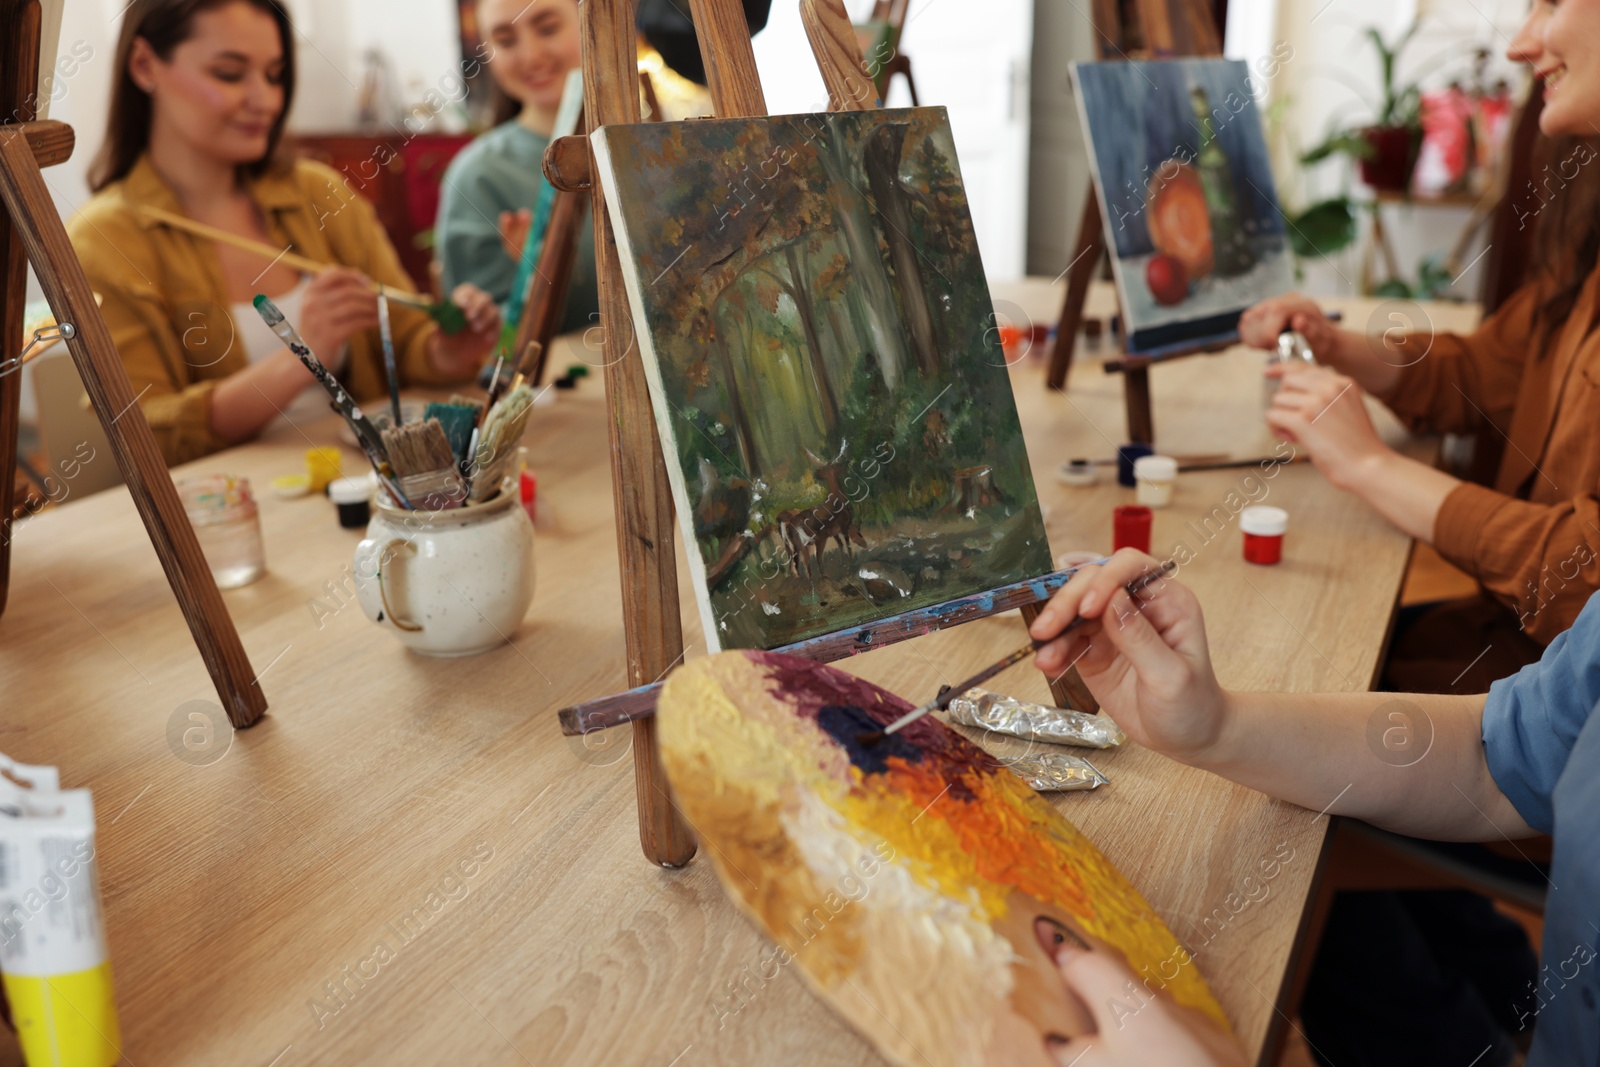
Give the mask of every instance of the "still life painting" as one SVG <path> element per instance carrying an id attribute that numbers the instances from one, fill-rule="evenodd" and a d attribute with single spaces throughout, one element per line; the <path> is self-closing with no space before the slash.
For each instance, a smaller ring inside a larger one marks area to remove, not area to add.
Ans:
<path id="1" fill-rule="evenodd" d="M 1270 169 L 1261 119 L 1244 62 L 1218 59 L 1073 63 L 1072 73 L 1131 353 L 1230 336 L 1244 307 L 1293 288 L 1290 251 Z"/>
<path id="2" fill-rule="evenodd" d="M 941 107 L 605 127 L 592 136 L 709 648 L 774 648 L 1048 574 L 1051 558 L 946 113 Z"/>
<path id="3" fill-rule="evenodd" d="M 697 834 L 729 897 L 776 943 L 775 965 L 794 968 L 810 989 L 897 1065 L 927 1067 L 1056 1067 L 1056 1051 L 1095 1031 L 1093 1016 L 1053 962 L 1063 943 L 1119 957 L 1196 1030 L 1226 1033 L 1227 1021 L 1192 957 L 1139 893 L 1077 829 L 1003 764 L 943 724 L 926 717 L 879 741 L 864 737 L 912 708 L 907 701 L 835 668 L 781 653 L 737 649 L 692 661 L 669 675 L 658 704 L 660 750 L 676 801 Z"/>

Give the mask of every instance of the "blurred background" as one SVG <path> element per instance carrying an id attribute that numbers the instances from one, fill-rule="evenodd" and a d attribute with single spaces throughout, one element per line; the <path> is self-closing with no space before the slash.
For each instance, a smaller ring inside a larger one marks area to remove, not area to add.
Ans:
<path id="1" fill-rule="evenodd" d="M 1416 296 L 1475 298 L 1479 281 L 1468 266 L 1483 248 L 1484 227 L 1468 231 L 1490 170 L 1474 157 L 1494 155 L 1478 113 L 1482 101 L 1506 100 L 1509 115 L 1526 92 L 1526 76 L 1503 56 L 1527 5 L 1521 0 L 1211 0 L 1230 57 L 1247 61 L 1265 122 L 1282 209 L 1292 220 L 1318 205 L 1317 253 L 1299 258 L 1302 288 L 1319 295 L 1354 292 L 1394 281 Z M 1070 261 L 1090 172 L 1067 65 L 1096 58 L 1090 0 L 910 0 L 907 4 L 846 0 L 853 21 L 888 15 L 900 22 L 898 44 L 879 53 L 907 60 L 919 102 L 948 107 L 987 274 L 991 281 L 1060 274 Z M 337 166 L 371 165 L 375 145 L 386 141 L 399 152 L 368 190 L 414 278 L 426 286 L 439 176 L 456 151 L 491 123 L 483 85 L 462 94 L 457 84 L 463 55 L 475 44 L 470 5 L 451 0 L 283 0 L 297 27 L 300 82 L 289 124 L 301 151 Z M 54 79 L 50 116 L 74 125 L 79 140 L 72 159 L 45 175 L 64 218 L 89 199 L 85 173 L 103 138 L 113 48 L 126 0 L 73 0 L 62 15 L 59 55 L 74 58 Z M 1434 114 L 1446 117 L 1440 149 L 1426 143 L 1404 190 L 1380 192 L 1363 183 L 1358 159 L 1338 149 L 1309 164 L 1301 158 L 1338 135 L 1385 117 L 1379 43 L 1396 51 L 1391 89 L 1409 111 L 1398 120 L 1420 124 Z M 754 42 L 769 109 L 774 114 L 822 110 L 826 100 L 793 0 L 778 0 Z M 702 89 L 664 69 L 658 55 L 643 58 L 667 118 L 709 111 Z M 888 83 L 888 105 L 910 106 L 912 81 L 895 72 Z M 33 416 L 34 389 L 24 384 L 24 421 Z M 1446 257 L 1458 269 L 1440 274 Z"/>

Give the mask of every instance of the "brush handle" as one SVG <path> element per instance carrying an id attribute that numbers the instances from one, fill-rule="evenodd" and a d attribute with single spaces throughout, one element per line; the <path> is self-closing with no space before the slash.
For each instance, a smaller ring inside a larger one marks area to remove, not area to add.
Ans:
<path id="1" fill-rule="evenodd" d="M 140 206 L 139 212 L 154 221 L 244 251 L 256 254 L 272 263 L 280 263 L 302 273 L 316 275 L 333 265 L 236 234 L 152 206 Z M 394 302 L 431 312 L 436 306 L 435 302 L 425 296 L 394 289 L 369 279 L 369 286 L 376 292 L 386 293 Z"/>
<path id="2" fill-rule="evenodd" d="M 988 667 L 955 686 L 951 687 L 927 707 L 928 710 L 945 710 L 952 700 L 1030 655 L 1050 642 L 1034 639 Z M 1084 621 L 1080 618 L 1067 627 L 1068 632 L 1079 622 Z"/>
<path id="3" fill-rule="evenodd" d="M 398 373 L 389 312 L 389 295 L 387 290 L 380 286 L 377 297 L 380 336 L 386 374 L 392 409 L 392 424 L 397 427 L 402 424 L 402 417 L 399 390 Z"/>
<path id="4" fill-rule="evenodd" d="M 897 719 L 882 731 L 885 735 L 894 733 L 933 710 L 946 710 L 952 700 L 1025 658 L 1030 654 L 1072 632 L 1090 620 L 1079 615 L 1068 623 L 1061 633 L 1050 639 L 1035 639 L 958 684 L 949 687 L 937 698 Z M 1139 594 L 1148 586 L 1172 573 L 1176 566 L 1173 561 L 1167 560 L 1158 567 L 1143 574 L 1123 587 L 1133 600 L 1136 610 L 1143 609 Z"/>
<path id="5" fill-rule="evenodd" d="M 316 356 L 290 323 L 279 314 L 278 322 L 269 324 L 274 332 L 302 362 L 329 394 L 334 408 L 349 422 L 369 456 L 387 457 L 387 452 L 376 429 L 364 415 L 352 397 Z"/>

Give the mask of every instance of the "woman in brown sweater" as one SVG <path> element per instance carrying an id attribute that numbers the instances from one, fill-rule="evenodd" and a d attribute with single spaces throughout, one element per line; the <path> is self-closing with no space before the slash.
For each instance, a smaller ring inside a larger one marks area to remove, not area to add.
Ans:
<path id="1" fill-rule="evenodd" d="M 1600 332 L 1593 329 L 1600 306 L 1600 170 L 1582 165 L 1596 160 L 1595 130 L 1581 119 L 1572 94 L 1600 92 L 1600 87 L 1570 85 L 1565 63 L 1545 50 L 1526 25 L 1509 52 L 1532 65 L 1546 95 L 1540 122 L 1554 175 L 1577 171 L 1540 212 L 1537 268 L 1532 279 L 1470 336 L 1417 332 L 1397 315 L 1382 333 L 1363 334 L 1337 329 L 1310 299 L 1295 295 L 1265 301 L 1246 311 L 1239 327 L 1246 343 L 1274 348 L 1279 331 L 1291 327 L 1304 334 L 1323 366 L 1287 375 L 1266 418 L 1277 434 L 1298 444 L 1334 484 L 1359 496 L 1392 522 L 1480 581 L 1480 596 L 1432 606 L 1405 621 L 1391 648 L 1385 682 L 1399 690 L 1478 692 L 1537 658 L 1544 646 L 1569 627 L 1600 581 Z M 1385 403 L 1413 430 L 1497 436 L 1505 446 L 1492 487 L 1479 486 L 1398 454 L 1379 440 L 1362 402 L 1363 390 Z"/>
<path id="2" fill-rule="evenodd" d="M 252 438 L 274 421 L 326 416 L 327 400 L 304 367 L 262 324 L 249 302 L 263 292 L 282 307 L 311 347 L 360 400 L 386 392 L 373 281 L 404 291 L 413 288 L 371 206 L 328 167 L 280 158 L 278 148 L 294 86 L 294 54 L 289 19 L 272 0 L 135 0 L 124 14 L 106 140 L 90 174 L 96 194 L 68 226 L 143 411 L 169 464 L 178 464 Z M 498 332 L 498 312 L 488 294 L 463 284 L 451 296 L 467 314 L 469 330 L 445 337 L 422 311 L 395 305 L 391 312 L 399 375 L 405 384 L 442 384 L 468 379 L 491 349 Z M 153 207 L 331 265 L 309 277 L 269 258 L 192 235 L 155 219 Z"/>

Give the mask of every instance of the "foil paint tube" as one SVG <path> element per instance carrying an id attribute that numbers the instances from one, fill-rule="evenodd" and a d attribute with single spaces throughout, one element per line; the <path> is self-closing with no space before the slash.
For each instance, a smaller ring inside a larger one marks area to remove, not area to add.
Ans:
<path id="1" fill-rule="evenodd" d="M 19 764 L 0 754 L 0 769 L 31 788 L 21 788 L 0 773 L 0 976 L 28 1067 L 110 1067 L 119 1061 L 121 1041 L 100 899 L 92 799 L 87 789 L 60 790 L 57 768 Z"/>
<path id="2" fill-rule="evenodd" d="M 974 687 L 952 700 L 946 710 L 950 721 L 1028 739 L 1086 747 L 1105 748 L 1122 744 L 1127 735 L 1107 716 L 1045 706 Z"/>
<path id="3" fill-rule="evenodd" d="M 1021 777 L 1036 791 L 1047 792 L 1093 789 L 1109 783 L 1109 778 L 1083 758 L 1060 752 L 1038 752 L 1016 757 L 996 756 L 999 761 Z"/>

